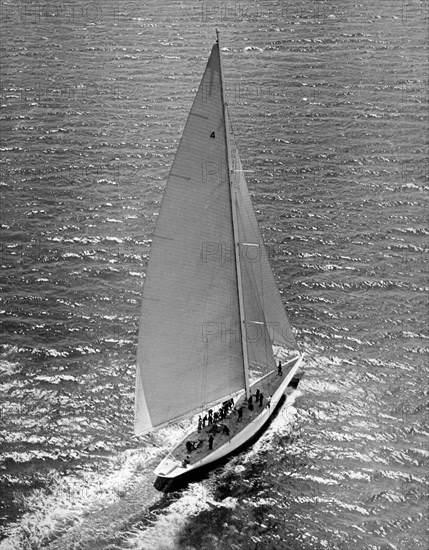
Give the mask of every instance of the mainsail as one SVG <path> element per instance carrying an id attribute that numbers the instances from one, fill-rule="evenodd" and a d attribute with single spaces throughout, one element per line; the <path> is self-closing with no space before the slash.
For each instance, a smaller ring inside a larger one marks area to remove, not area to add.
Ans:
<path id="1" fill-rule="evenodd" d="M 189 116 L 170 172 L 153 238 L 142 303 L 137 360 L 135 434 L 142 434 L 173 421 L 190 416 L 202 408 L 246 387 L 246 352 L 251 365 L 274 365 L 271 344 L 276 343 L 289 347 L 296 347 L 269 264 L 250 199 L 236 146 L 227 136 L 230 131 L 228 118 L 224 106 L 219 46 L 217 42 L 213 48 Z M 258 262 L 247 251 L 252 247 L 258 251 Z M 248 327 L 246 342 L 242 340 L 242 327 Z"/>

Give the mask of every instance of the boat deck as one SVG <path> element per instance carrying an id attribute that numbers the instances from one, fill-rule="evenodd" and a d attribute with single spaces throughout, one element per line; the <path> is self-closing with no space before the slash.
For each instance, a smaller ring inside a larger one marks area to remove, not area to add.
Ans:
<path id="1" fill-rule="evenodd" d="M 277 402 L 272 405 L 269 401 L 270 396 L 275 392 L 295 363 L 294 361 L 291 367 L 283 369 L 283 375 L 279 376 L 276 371 L 263 378 L 258 380 L 250 386 L 252 395 L 254 396 L 258 387 L 264 396 L 262 406 L 253 399 L 253 411 L 249 409 L 247 401 L 244 393 L 236 402 L 233 408 L 224 419 L 220 420 L 217 425 L 220 432 L 213 434 L 213 424 L 207 425 L 199 431 L 196 429 L 183 440 L 179 444 L 170 454 L 171 457 L 181 463 L 186 459 L 189 466 L 198 462 L 210 454 L 217 448 L 226 443 L 252 422 L 267 406 L 276 406 Z M 192 451 L 190 453 L 185 445 L 189 441 L 198 447 Z M 213 446 L 213 450 L 210 450 L 208 441 L 211 434 L 214 436 Z M 237 410 L 242 407 L 243 412 L 240 421 Z M 224 425 L 228 427 L 229 431 L 228 435 L 222 432 Z M 201 416 L 204 416 L 204 411 Z M 218 410 L 218 408 L 212 410 Z"/>

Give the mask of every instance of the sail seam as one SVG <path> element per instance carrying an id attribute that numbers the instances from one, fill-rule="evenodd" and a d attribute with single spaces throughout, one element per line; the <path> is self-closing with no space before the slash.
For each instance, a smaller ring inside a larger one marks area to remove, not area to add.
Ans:
<path id="1" fill-rule="evenodd" d="M 209 120 L 209 117 L 205 115 L 203 115 L 196 113 L 192 113 L 191 111 L 190 115 L 202 118 L 208 120 Z"/>

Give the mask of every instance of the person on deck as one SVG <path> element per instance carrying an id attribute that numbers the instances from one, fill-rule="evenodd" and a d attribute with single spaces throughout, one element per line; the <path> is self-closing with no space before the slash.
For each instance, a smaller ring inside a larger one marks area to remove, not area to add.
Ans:
<path id="1" fill-rule="evenodd" d="M 262 392 L 260 392 L 259 397 L 259 406 L 262 407 L 263 401 L 263 397 L 264 397 Z"/>
<path id="2" fill-rule="evenodd" d="M 209 432 L 215 434 L 220 432 L 220 428 L 217 423 L 213 423 L 212 427 L 209 430 Z"/>
<path id="3" fill-rule="evenodd" d="M 283 372 L 282 369 L 282 365 L 281 361 L 279 361 L 278 370 L 278 376 L 282 376 Z"/>
<path id="4" fill-rule="evenodd" d="M 227 425 L 224 425 L 223 428 L 222 433 L 228 436 L 229 436 L 230 432 L 230 431 Z"/>
<path id="5" fill-rule="evenodd" d="M 225 416 L 227 415 L 229 411 L 233 408 L 234 404 L 234 401 L 231 397 L 231 399 L 224 401 L 222 405 L 224 409 Z"/>
<path id="6" fill-rule="evenodd" d="M 210 435 L 208 440 L 209 444 L 209 450 L 212 450 L 213 448 L 213 443 L 214 439 L 213 435 Z"/>
<path id="7" fill-rule="evenodd" d="M 257 388 L 255 396 L 255 401 L 258 402 L 259 400 L 260 392 L 259 388 Z"/>

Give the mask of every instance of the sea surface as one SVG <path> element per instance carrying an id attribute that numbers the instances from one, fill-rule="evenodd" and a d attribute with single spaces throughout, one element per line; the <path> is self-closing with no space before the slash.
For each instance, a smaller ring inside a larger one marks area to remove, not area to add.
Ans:
<path id="1" fill-rule="evenodd" d="M 194 0 L 121 2 L 7 0 L 2 2 L 1 191 L 2 335 L 0 363 L 1 395 L 1 550 L 54 549 L 240 550 L 419 550 L 428 549 L 428 279 L 428 0 L 242 2 Z M 215 27 L 220 28 L 229 108 L 258 219 L 298 343 L 305 354 L 305 377 L 258 442 L 200 480 L 165 496 L 155 490 L 153 468 L 189 427 L 188 421 L 137 441 L 132 435 L 135 360 L 141 295 L 151 238 L 168 172 L 215 37 Z"/>

